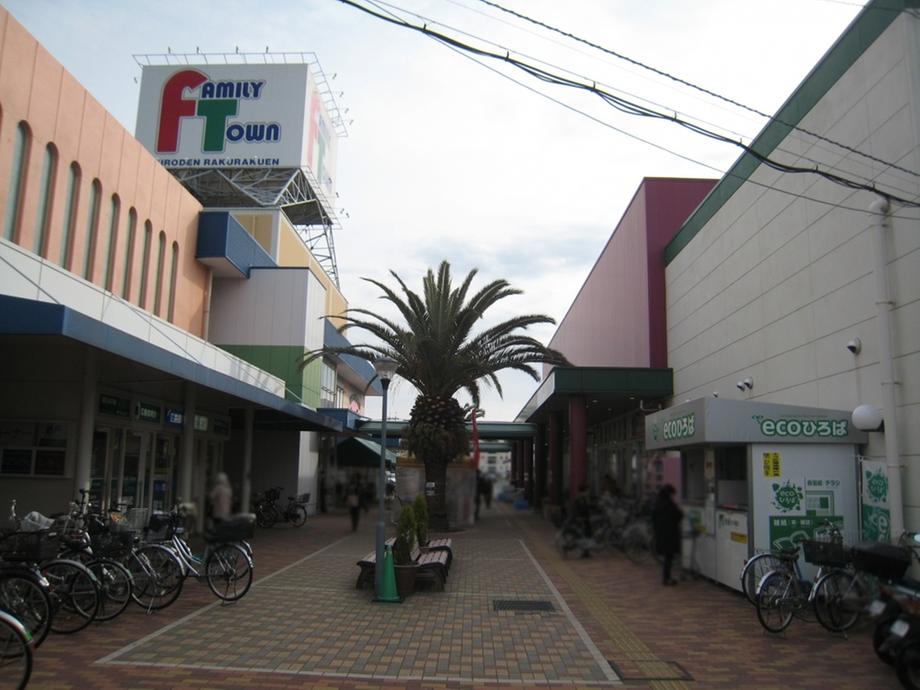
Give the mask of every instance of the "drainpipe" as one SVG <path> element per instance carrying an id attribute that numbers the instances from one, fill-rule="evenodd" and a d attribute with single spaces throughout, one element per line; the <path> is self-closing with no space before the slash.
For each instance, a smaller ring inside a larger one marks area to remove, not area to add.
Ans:
<path id="1" fill-rule="evenodd" d="M 890 313 L 893 305 L 889 292 L 887 235 L 891 225 L 889 214 L 890 208 L 887 199 L 878 199 L 869 206 L 873 216 L 872 224 L 874 269 L 876 288 L 876 304 L 879 344 L 879 359 L 881 370 L 882 402 L 886 463 L 889 490 L 890 532 L 893 539 L 898 539 L 904 530 L 899 433 L 895 391 L 898 384 L 895 374 L 892 346 Z"/>

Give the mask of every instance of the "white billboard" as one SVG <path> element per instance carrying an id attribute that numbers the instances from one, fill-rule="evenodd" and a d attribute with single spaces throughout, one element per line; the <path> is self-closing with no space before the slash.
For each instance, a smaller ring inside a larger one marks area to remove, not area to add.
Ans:
<path id="1" fill-rule="evenodd" d="M 273 168 L 308 167 L 326 193 L 331 194 L 335 168 L 336 132 L 307 64 L 230 64 L 226 65 L 156 65 L 143 67 L 136 131 L 136 138 L 165 166 L 171 168 Z"/>

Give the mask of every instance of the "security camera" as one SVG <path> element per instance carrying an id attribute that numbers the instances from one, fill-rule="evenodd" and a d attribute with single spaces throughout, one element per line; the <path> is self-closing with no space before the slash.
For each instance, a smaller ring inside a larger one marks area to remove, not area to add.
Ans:
<path id="1" fill-rule="evenodd" d="M 712 395 L 714 398 L 718 398 L 719 396 L 719 395 L 718 391 L 713 391 Z"/>
<path id="2" fill-rule="evenodd" d="M 856 337 L 847 342 L 846 347 L 851 353 L 855 355 L 860 353 L 862 347 L 860 338 Z"/>
<path id="3" fill-rule="evenodd" d="M 739 381 L 736 383 L 736 387 L 742 392 L 746 390 L 746 387 L 744 382 L 743 381 Z"/>
<path id="4" fill-rule="evenodd" d="M 752 377 L 746 377 L 742 382 L 745 387 L 749 390 L 753 388 L 753 381 Z"/>

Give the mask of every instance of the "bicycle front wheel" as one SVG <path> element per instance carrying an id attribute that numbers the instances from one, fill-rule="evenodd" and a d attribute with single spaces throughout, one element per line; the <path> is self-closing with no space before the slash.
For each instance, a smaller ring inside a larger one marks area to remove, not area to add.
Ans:
<path id="1" fill-rule="evenodd" d="M 25 627 L 12 615 L 0 611 L 0 688 L 16 688 L 22 690 L 27 686 L 32 671 L 32 653 L 30 636 Z"/>
<path id="2" fill-rule="evenodd" d="M 41 571 L 49 583 L 53 613 L 51 621 L 51 631 L 61 634 L 71 634 L 83 629 L 95 619 L 99 608 L 100 594 L 95 576 L 81 563 L 63 559 L 51 561 L 41 567 Z"/>
<path id="3" fill-rule="evenodd" d="M 834 570 L 822 576 L 815 586 L 815 593 L 813 603 L 816 618 L 822 626 L 833 632 L 842 632 L 852 627 L 858 620 L 868 598 L 868 592 L 862 581 L 853 573 L 842 570 Z"/>
<path id="4" fill-rule="evenodd" d="M 212 551 L 205 563 L 205 573 L 209 587 L 216 596 L 225 601 L 236 601 L 246 594 L 251 586 L 253 574 L 252 562 L 243 549 L 235 544 L 221 544 Z"/>
<path id="5" fill-rule="evenodd" d="M 757 614 L 759 620 L 764 629 L 772 633 L 779 633 L 786 629 L 791 621 L 795 607 L 796 595 L 793 578 L 787 571 L 773 571 L 765 576 L 761 583 L 755 599 Z"/>
<path id="6" fill-rule="evenodd" d="M 301 505 L 297 505 L 289 512 L 287 517 L 295 527 L 302 527 L 305 523 L 307 519 L 307 513 L 305 508 Z"/>
<path id="7" fill-rule="evenodd" d="M 741 584 L 744 595 L 753 606 L 756 602 L 757 588 L 764 576 L 770 572 L 787 568 L 784 561 L 774 554 L 768 552 L 756 555 L 747 561 L 741 571 Z"/>
<path id="8" fill-rule="evenodd" d="M 32 578 L 13 574 L 0 576 L 0 610 L 5 611 L 12 615 L 24 626 L 31 636 L 34 647 L 38 647 L 44 640 L 48 634 L 53 613 L 52 605 L 48 591 Z"/>
<path id="9" fill-rule="evenodd" d="M 131 600 L 133 590 L 132 577 L 129 571 L 122 565 L 110 559 L 97 559 L 90 562 L 85 565 L 95 576 L 99 583 L 101 594 L 100 606 L 96 616 L 96 621 L 108 621 L 113 619 L 123 612 Z"/>
<path id="10" fill-rule="evenodd" d="M 149 611 L 166 608 L 176 600 L 181 592 L 185 577 L 182 565 L 174 553 L 161 545 L 152 544 L 138 548 L 126 564 L 132 576 L 134 583 L 132 597 L 137 604 Z"/>

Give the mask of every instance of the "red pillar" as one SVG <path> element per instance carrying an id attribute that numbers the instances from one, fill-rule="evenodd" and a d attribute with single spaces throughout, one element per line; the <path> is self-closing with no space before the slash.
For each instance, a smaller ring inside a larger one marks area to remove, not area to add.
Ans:
<path id="1" fill-rule="evenodd" d="M 561 506 L 564 501 L 562 439 L 562 423 L 561 414 L 557 412 L 550 412 L 548 427 L 548 454 L 549 466 L 551 471 L 550 496 L 550 502 Z"/>
<path id="2" fill-rule="evenodd" d="M 534 507 L 538 509 L 542 508 L 543 502 L 547 494 L 547 460 L 546 437 L 546 424 L 538 424 L 534 444 Z"/>
<path id="3" fill-rule="evenodd" d="M 569 495 L 572 500 L 577 494 L 579 486 L 586 481 L 587 473 L 586 432 L 586 402 L 584 396 L 570 396 L 569 401 L 569 440 L 570 462 L 570 478 Z"/>

